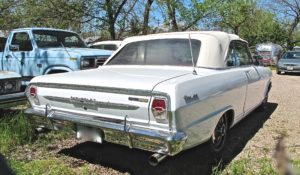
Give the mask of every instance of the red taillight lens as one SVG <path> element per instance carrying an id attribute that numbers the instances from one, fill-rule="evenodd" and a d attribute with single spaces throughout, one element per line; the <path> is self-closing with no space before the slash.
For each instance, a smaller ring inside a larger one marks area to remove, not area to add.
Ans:
<path id="1" fill-rule="evenodd" d="M 152 102 L 151 109 L 153 115 L 157 122 L 164 123 L 168 123 L 167 108 L 167 99 L 165 98 L 160 97 L 156 97 Z"/>
<path id="2" fill-rule="evenodd" d="M 152 110 L 155 110 L 157 112 L 164 112 L 166 109 L 166 101 L 163 99 L 154 99 L 152 103 Z"/>
<path id="3" fill-rule="evenodd" d="M 31 97 L 36 97 L 37 93 L 37 88 L 32 86 L 31 86 L 29 90 L 29 93 Z"/>

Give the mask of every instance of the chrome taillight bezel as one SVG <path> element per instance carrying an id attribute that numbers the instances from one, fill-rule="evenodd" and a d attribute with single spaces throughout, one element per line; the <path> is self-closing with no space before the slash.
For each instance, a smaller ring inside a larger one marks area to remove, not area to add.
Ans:
<path id="1" fill-rule="evenodd" d="M 158 123 L 169 123 L 168 110 L 168 99 L 165 97 L 160 96 L 156 96 L 151 100 L 151 104 L 150 106 L 152 114 L 155 119 Z M 164 103 L 164 109 L 159 109 L 159 110 L 154 107 L 153 108 L 153 104 L 156 102 L 154 101 L 163 101 Z"/>

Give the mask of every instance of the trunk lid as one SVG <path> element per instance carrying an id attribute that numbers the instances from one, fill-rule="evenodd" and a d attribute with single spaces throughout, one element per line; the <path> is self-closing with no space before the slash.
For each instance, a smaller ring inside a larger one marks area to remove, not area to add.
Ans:
<path id="1" fill-rule="evenodd" d="M 43 76 L 34 78 L 30 83 L 36 83 L 38 87 L 38 95 L 41 105 L 50 105 L 52 109 L 55 109 L 66 112 L 79 113 L 103 118 L 123 120 L 126 116 L 130 120 L 145 123 L 149 123 L 149 105 L 151 101 L 151 93 L 153 88 L 160 83 L 170 79 L 191 73 L 191 68 L 183 69 L 168 67 L 130 66 L 104 66 L 97 69 L 60 74 Z"/>

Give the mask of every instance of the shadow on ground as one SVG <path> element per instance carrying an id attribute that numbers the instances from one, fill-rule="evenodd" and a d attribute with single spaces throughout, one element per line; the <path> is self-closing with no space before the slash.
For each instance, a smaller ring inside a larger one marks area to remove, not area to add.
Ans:
<path id="1" fill-rule="evenodd" d="M 242 121 L 230 130 L 227 141 L 226 146 L 222 155 L 222 161 L 213 156 L 210 155 L 208 149 L 209 144 L 207 143 L 201 145 L 189 150 L 185 151 L 174 157 L 169 157 L 156 167 L 152 167 L 148 165 L 147 160 L 151 153 L 135 149 L 133 150 L 126 147 L 108 143 L 102 144 L 87 142 L 80 144 L 68 149 L 61 150 L 59 153 L 85 160 L 94 164 L 98 164 L 115 169 L 122 172 L 128 172 L 131 174 L 143 175 L 141 174 L 164 174 L 181 175 L 186 174 L 190 175 L 195 174 L 211 174 L 212 168 L 216 166 L 220 163 L 220 167 L 223 167 L 232 161 L 243 149 L 247 143 L 263 126 L 277 107 L 277 103 L 269 103 L 265 111 L 255 111 Z"/>

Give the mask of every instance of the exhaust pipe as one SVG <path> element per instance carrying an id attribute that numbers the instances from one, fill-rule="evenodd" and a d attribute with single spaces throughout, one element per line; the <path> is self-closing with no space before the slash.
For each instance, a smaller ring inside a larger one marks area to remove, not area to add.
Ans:
<path id="1" fill-rule="evenodd" d="M 148 158 L 148 163 L 152 166 L 156 166 L 167 157 L 167 155 L 158 153 L 156 153 L 152 155 Z"/>

